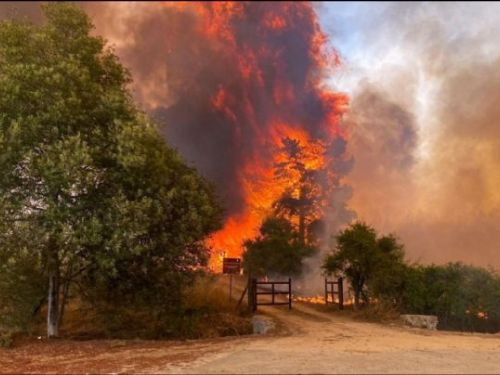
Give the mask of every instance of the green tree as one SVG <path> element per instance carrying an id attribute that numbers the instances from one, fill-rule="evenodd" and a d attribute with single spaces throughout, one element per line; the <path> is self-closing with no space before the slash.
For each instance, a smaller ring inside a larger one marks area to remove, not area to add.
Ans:
<path id="1" fill-rule="evenodd" d="M 354 291 L 355 307 L 359 307 L 361 296 L 367 304 L 369 300 L 367 287 L 371 285 L 375 291 L 380 293 L 389 287 L 394 289 L 398 284 L 400 280 L 393 280 L 391 276 L 402 263 L 404 254 L 402 245 L 392 236 L 385 236 L 378 238 L 375 229 L 364 223 L 356 222 L 340 232 L 336 237 L 336 248 L 333 253 L 326 258 L 323 267 L 328 274 L 343 273 L 347 277 Z"/>
<path id="2" fill-rule="evenodd" d="M 211 188 L 194 170 L 186 166 L 175 152 L 166 146 L 155 127 L 135 107 L 126 88 L 131 78 L 101 37 L 90 36 L 93 27 L 88 17 L 77 7 L 68 3 L 49 3 L 43 6 L 47 22 L 40 26 L 22 22 L 6 21 L 0 24 L 0 189 L 0 227 L 5 229 L 0 235 L 0 251 L 9 255 L 3 266 L 28 254 L 45 279 L 48 309 L 47 320 L 47 336 L 57 336 L 70 283 L 78 277 L 95 281 L 126 274 L 136 267 L 134 273 L 142 275 L 143 283 L 163 279 L 174 290 L 178 289 L 184 275 L 205 262 L 208 251 L 202 246 L 204 237 L 220 225 L 220 211 Z M 162 277 L 150 278 L 153 273 L 161 273 Z"/>
<path id="3" fill-rule="evenodd" d="M 295 276 L 301 274 L 304 258 L 312 255 L 316 250 L 314 247 L 306 245 L 301 241 L 299 232 L 294 229 L 290 222 L 283 218 L 270 217 L 265 220 L 260 228 L 260 235 L 253 240 L 249 240 L 244 243 L 246 250 L 243 255 L 243 266 L 245 271 L 253 276 L 268 276 L 278 274 L 278 275 Z"/>
<path id="4" fill-rule="evenodd" d="M 441 328 L 475 331 L 499 332 L 500 328 L 500 279 L 494 271 L 483 268 L 465 265 L 460 263 L 450 263 L 445 265 L 414 266 L 408 267 L 405 273 L 401 309 L 404 313 L 425 314 L 430 314 L 438 316 Z"/>
<path id="5" fill-rule="evenodd" d="M 404 246 L 391 234 L 379 237 L 376 244 L 378 257 L 377 264 L 373 271 L 372 275 L 367 281 L 368 294 L 379 300 L 384 301 L 395 307 L 400 307 L 404 286 L 404 282 L 409 266 L 404 263 Z"/>

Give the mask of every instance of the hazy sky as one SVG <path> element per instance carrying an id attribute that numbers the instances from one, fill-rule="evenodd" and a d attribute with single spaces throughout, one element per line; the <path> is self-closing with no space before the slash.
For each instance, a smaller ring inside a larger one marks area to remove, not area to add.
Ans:
<path id="1" fill-rule="evenodd" d="M 351 128 L 350 148 L 356 162 L 349 179 L 354 191 L 351 204 L 361 218 L 373 223 L 382 230 L 395 232 L 405 241 L 411 259 L 426 261 L 458 260 L 500 267 L 500 127 L 499 119 L 500 69 L 500 3 L 356 3 L 318 3 L 317 10 L 323 27 L 343 57 L 343 68 L 329 81 L 340 90 L 347 91 L 351 98 L 351 111 L 346 121 Z"/>

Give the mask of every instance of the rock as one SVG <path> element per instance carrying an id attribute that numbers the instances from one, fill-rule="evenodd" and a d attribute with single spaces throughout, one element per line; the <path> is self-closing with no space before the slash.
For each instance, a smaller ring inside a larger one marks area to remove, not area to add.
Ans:
<path id="1" fill-rule="evenodd" d="M 429 329 L 430 330 L 437 330 L 438 320 L 437 316 L 429 315 L 418 315 L 402 314 L 401 317 L 402 321 L 406 324 L 413 327 Z"/>
<path id="2" fill-rule="evenodd" d="M 252 318 L 253 333 L 256 334 L 266 334 L 271 332 L 275 330 L 276 326 L 275 322 L 270 318 L 268 316 L 260 315 L 254 315 Z"/>

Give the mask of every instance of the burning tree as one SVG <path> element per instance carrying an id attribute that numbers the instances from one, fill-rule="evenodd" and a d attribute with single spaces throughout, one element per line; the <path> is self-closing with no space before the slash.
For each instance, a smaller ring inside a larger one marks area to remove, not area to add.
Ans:
<path id="1" fill-rule="evenodd" d="M 339 57 L 322 31 L 313 4 L 305 2 L 191 2 L 180 6 L 176 3 L 170 2 L 148 11 L 141 17 L 130 19 L 141 33 L 139 40 L 147 44 L 129 45 L 128 56 L 142 56 L 145 51 L 162 58 L 154 59 L 132 59 L 131 63 L 145 83 L 137 88 L 145 95 L 152 92 L 145 87 L 154 87 L 153 108 L 156 117 L 165 123 L 163 130 L 168 140 L 209 179 L 214 183 L 227 208 L 225 222 L 221 231 L 213 235 L 209 243 L 215 250 L 224 250 L 230 256 L 240 256 L 243 239 L 255 237 L 263 220 L 272 213 L 274 203 L 281 198 L 282 213 L 298 225 L 301 220 L 301 237 L 307 241 L 307 226 L 311 224 L 314 215 L 305 202 L 314 193 L 303 190 L 301 195 L 294 190 L 283 196 L 283 184 L 276 182 L 275 167 L 277 148 L 281 147 L 283 138 L 299 141 L 302 148 L 318 141 L 328 146 L 333 142 L 342 143 L 347 139 L 339 124 L 346 107 L 347 97 L 329 88 L 321 79 L 339 64 Z M 309 180 L 316 177 L 307 175 L 304 181 Z"/>
<path id="2" fill-rule="evenodd" d="M 300 243 L 313 242 L 313 225 L 318 223 L 322 215 L 323 203 L 325 199 L 325 190 L 327 190 L 327 182 L 324 178 L 325 170 L 323 161 L 325 149 L 319 141 L 311 142 L 307 145 L 303 145 L 299 140 L 287 137 L 283 139 L 275 170 L 276 177 L 286 186 L 282 195 L 273 205 L 278 216 L 286 216 L 290 221 L 297 222 Z"/>
<path id="3" fill-rule="evenodd" d="M 256 276 L 275 274 L 294 276 L 301 275 L 303 264 L 303 259 L 317 252 L 318 241 L 317 237 L 321 234 L 321 224 L 324 219 L 324 209 L 329 206 L 325 204 L 330 187 L 324 162 L 325 156 L 325 147 L 318 141 L 310 141 L 304 144 L 298 139 L 287 137 L 282 139 L 282 145 L 276 154 L 275 163 L 275 173 L 277 184 L 282 190 L 282 194 L 274 203 L 274 216 L 268 217 L 262 222 L 259 235 L 254 239 L 245 242 L 244 265 L 246 271 Z"/>

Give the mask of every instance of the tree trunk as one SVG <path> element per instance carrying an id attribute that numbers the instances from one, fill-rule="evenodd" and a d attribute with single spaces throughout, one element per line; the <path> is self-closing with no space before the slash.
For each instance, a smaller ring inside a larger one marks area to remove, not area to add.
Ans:
<path id="1" fill-rule="evenodd" d="M 48 296 L 47 303 L 48 301 L 47 320 L 47 337 L 57 337 L 59 334 L 59 312 L 60 314 L 59 305 L 60 279 L 59 260 L 56 246 L 53 240 L 49 238 L 49 246 L 47 256 L 47 267 L 49 280 L 48 291 Z"/>
<path id="2" fill-rule="evenodd" d="M 305 244 L 305 218 L 303 213 L 301 213 L 299 217 L 299 237 L 301 244 Z"/>
<path id="3" fill-rule="evenodd" d="M 304 189 L 305 188 L 301 187 L 299 193 L 299 205 L 300 203 L 299 210 L 299 239 L 301 243 L 301 244 L 305 244 L 306 235 L 305 214 L 305 207 L 303 207 L 304 195 Z"/>
<path id="4" fill-rule="evenodd" d="M 69 291 L 69 287 L 70 283 L 69 281 L 65 281 L 62 288 L 62 299 L 60 304 L 59 323 L 61 325 L 63 321 L 66 303 L 67 302 L 67 298 Z"/>
<path id="5" fill-rule="evenodd" d="M 353 280 L 353 284 L 352 286 L 354 290 L 354 299 L 355 297 L 354 305 L 355 309 L 359 309 L 360 305 L 360 298 L 364 284 L 364 281 L 362 277 L 357 277 Z"/>
<path id="6" fill-rule="evenodd" d="M 64 279 L 62 287 L 62 297 L 60 305 L 59 321 L 59 325 L 62 325 L 63 323 L 65 308 L 69 291 L 73 270 L 73 263 L 71 263 L 66 273 L 66 277 Z"/>
<path id="7" fill-rule="evenodd" d="M 47 322 L 47 335 L 50 339 L 50 337 L 57 337 L 59 334 L 59 278 L 57 273 L 54 269 L 49 275 L 48 303 Z"/>
<path id="8" fill-rule="evenodd" d="M 364 303 L 368 306 L 369 304 L 369 298 L 367 294 L 367 293 L 362 290 L 361 293 L 361 295 L 363 298 Z"/>
<path id="9" fill-rule="evenodd" d="M 359 309 L 360 293 L 359 289 L 356 287 L 354 291 L 354 307 L 356 310 Z"/>

